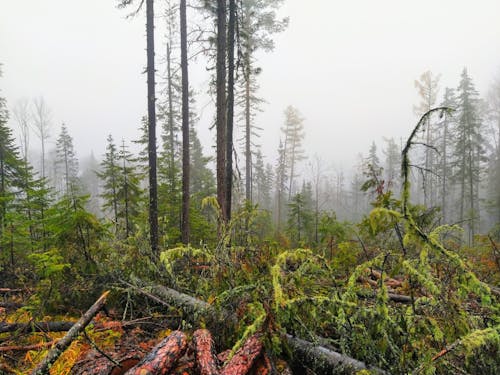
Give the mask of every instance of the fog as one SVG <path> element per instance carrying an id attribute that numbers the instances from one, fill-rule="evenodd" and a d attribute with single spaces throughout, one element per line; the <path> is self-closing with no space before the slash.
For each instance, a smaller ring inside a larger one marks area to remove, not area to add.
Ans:
<path id="1" fill-rule="evenodd" d="M 480 93 L 484 93 L 500 68 L 500 2 L 494 0 L 388 1 L 353 1 L 287 0 L 279 15 L 291 17 L 287 31 L 274 36 L 275 50 L 257 55 L 262 70 L 259 95 L 267 101 L 257 119 L 257 125 L 263 128 L 260 140 L 269 162 L 274 162 L 286 105 L 293 105 L 303 113 L 306 134 L 304 145 L 308 156 L 318 155 L 330 165 L 349 167 L 355 162 L 357 153 L 366 153 L 372 141 L 381 142 L 382 137 L 400 138 L 407 135 L 417 120 L 412 108 L 418 101 L 414 82 L 426 69 L 441 75 L 441 94 L 445 86 L 456 87 L 461 70 L 466 66 Z M 44 97 L 53 114 L 52 134 L 54 139 L 63 121 L 74 138 L 79 158 L 93 151 L 97 156 L 104 153 L 106 136 L 111 133 L 117 141 L 137 139 L 141 116 L 146 115 L 145 50 L 145 16 L 143 12 L 134 18 L 125 18 L 129 11 L 116 9 L 116 1 L 89 0 L 85 1 L 67 0 L 1 0 L 0 5 L 0 61 L 3 71 L 0 86 L 10 108 L 21 98 Z M 197 127 L 206 152 L 212 153 L 213 135 L 210 130 L 213 110 L 212 101 L 207 93 L 209 79 L 204 58 L 190 64 L 191 85 L 198 94 L 198 111 L 203 113 Z M 162 71 L 161 59 L 164 48 L 162 19 L 158 14 L 156 37 L 158 76 Z M 11 118 L 11 128 L 17 127 Z"/>

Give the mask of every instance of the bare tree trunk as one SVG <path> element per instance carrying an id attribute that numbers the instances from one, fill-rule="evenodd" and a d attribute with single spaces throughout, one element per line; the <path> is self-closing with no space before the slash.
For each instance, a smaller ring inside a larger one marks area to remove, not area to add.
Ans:
<path id="1" fill-rule="evenodd" d="M 150 241 L 152 256 L 158 258 L 158 207 L 157 184 L 157 163 L 156 140 L 156 129 L 155 86 L 154 40 L 154 15 L 153 0 L 146 0 L 146 7 L 147 21 L 146 25 L 147 33 L 147 75 L 148 97 L 148 149 L 149 171 L 149 207 Z"/>
<path id="2" fill-rule="evenodd" d="M 181 51 L 182 90 L 182 141 L 183 145 L 182 168 L 182 211 L 181 232 L 182 242 L 188 245 L 190 236 L 189 217 L 190 195 L 190 156 L 189 149 L 190 145 L 189 138 L 189 92 L 188 69 L 187 46 L 187 33 L 186 10 L 186 0 L 180 0 L 180 17 Z"/>
<path id="3" fill-rule="evenodd" d="M 227 211 L 226 206 L 226 187 L 226 133 L 227 129 L 226 106 L 226 21 L 226 0 L 217 0 L 217 52 L 216 75 L 216 106 L 217 110 L 216 119 L 216 130 L 217 134 L 216 147 L 216 160 L 217 198 L 221 212 L 221 218 L 222 222 L 226 222 L 226 215 Z"/>
<path id="4" fill-rule="evenodd" d="M 226 150 L 226 220 L 230 221 L 231 217 L 233 172 L 232 165 L 233 134 L 234 120 L 234 76 L 235 66 L 234 62 L 235 40 L 236 8 L 236 4 L 235 0 L 229 0 L 229 12 L 228 35 L 228 72 L 227 107 L 227 127 Z"/>
<path id="5" fill-rule="evenodd" d="M 246 200 L 252 203 L 252 166 L 251 143 L 251 119 L 250 96 L 251 95 L 250 88 L 250 70 L 251 72 L 250 63 L 250 57 L 248 51 L 245 57 L 245 127 L 245 151 L 246 173 Z"/>

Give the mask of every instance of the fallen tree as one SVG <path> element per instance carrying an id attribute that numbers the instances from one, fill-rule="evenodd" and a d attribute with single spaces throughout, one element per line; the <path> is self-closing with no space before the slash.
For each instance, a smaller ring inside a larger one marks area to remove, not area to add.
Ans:
<path id="1" fill-rule="evenodd" d="M 375 374 L 385 374 L 385 371 L 369 365 L 350 357 L 316 344 L 286 334 L 282 338 L 285 345 L 291 352 L 292 360 L 318 373 L 332 374 L 340 370 L 346 373 L 354 373 L 363 370 L 369 370 Z M 172 306 L 183 309 L 187 313 L 185 318 L 195 325 L 199 324 L 197 317 L 203 316 L 210 322 L 214 324 L 223 325 L 236 321 L 236 317 L 232 314 L 226 311 L 219 312 L 213 306 L 206 302 L 166 287 L 161 285 L 154 285 L 148 290 L 143 289 L 124 281 L 121 281 L 126 285 L 136 291 L 153 299 L 157 302 L 168 306 Z"/>

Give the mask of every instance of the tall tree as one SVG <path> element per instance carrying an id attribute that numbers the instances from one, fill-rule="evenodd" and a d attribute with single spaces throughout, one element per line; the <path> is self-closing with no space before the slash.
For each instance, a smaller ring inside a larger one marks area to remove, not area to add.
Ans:
<path id="1" fill-rule="evenodd" d="M 229 8 L 228 33 L 227 43 L 228 67 L 227 102 L 227 122 L 226 145 L 226 162 L 225 189 L 226 213 L 225 215 L 228 222 L 231 218 L 232 195 L 233 175 L 233 139 L 234 117 L 234 91 L 235 86 L 234 82 L 235 76 L 235 44 L 236 22 L 236 0 L 229 0 Z"/>
<path id="2" fill-rule="evenodd" d="M 61 131 L 56 141 L 56 164 L 59 174 L 62 178 L 61 194 L 70 197 L 75 197 L 79 188 L 78 179 L 78 162 L 74 148 L 73 142 L 73 138 L 71 137 L 65 124 L 63 123 L 61 127 Z"/>
<path id="3" fill-rule="evenodd" d="M 466 220 L 468 242 L 472 245 L 479 220 L 479 185 L 483 164 L 485 160 L 485 140 L 482 134 L 482 121 L 479 111 L 479 96 L 470 77 L 464 67 L 461 77 L 461 80 L 457 89 L 457 122 L 454 135 L 455 141 L 452 167 L 456 170 L 454 177 L 459 186 L 459 219 L 463 224 Z"/>
<path id="4" fill-rule="evenodd" d="M 103 183 L 103 192 L 101 196 L 104 200 L 104 204 L 103 207 L 111 210 L 113 220 L 112 220 L 115 230 L 116 235 L 118 232 L 118 188 L 120 176 L 120 167 L 118 161 L 118 154 L 116 145 L 111 134 L 107 139 L 106 153 L 100 165 L 101 167 L 101 172 L 96 173 Z"/>
<path id="5" fill-rule="evenodd" d="M 430 118 L 429 116 L 426 123 L 424 144 L 425 142 L 424 161 L 423 177 L 424 205 L 427 206 L 433 206 L 436 204 L 435 193 L 435 180 L 433 176 L 432 169 L 434 162 L 434 154 L 432 149 L 434 141 L 434 133 Z M 415 86 L 417 89 L 421 100 L 419 104 L 414 107 L 414 111 L 419 117 L 435 106 L 439 89 L 439 85 L 440 75 L 435 75 L 430 71 L 426 71 L 421 75 L 419 80 L 414 82 Z"/>
<path id="6" fill-rule="evenodd" d="M 149 218 L 150 240 L 151 251 L 153 258 L 157 259 L 159 256 L 159 250 L 158 243 L 159 239 L 158 228 L 158 201 L 157 166 L 156 133 L 156 105 L 155 82 L 155 58 L 154 35 L 154 0 L 141 0 L 139 7 L 134 14 L 137 14 L 141 9 L 145 1 L 146 4 L 146 34 L 147 46 L 146 50 L 147 54 L 147 88 L 148 124 L 147 128 L 148 140 L 148 161 L 149 183 Z M 123 8 L 132 4 L 135 0 L 120 0 L 119 7 Z"/>
<path id="7" fill-rule="evenodd" d="M 304 151 L 302 147 L 302 142 L 305 136 L 303 122 L 304 120 L 298 109 L 292 106 L 288 106 L 285 110 L 285 123 L 282 129 L 285 138 L 284 145 L 285 160 L 288 168 L 288 199 L 290 199 L 293 193 L 294 179 L 296 176 L 297 163 L 304 159 Z"/>
<path id="8" fill-rule="evenodd" d="M 500 76 L 498 76 L 492 84 L 488 93 L 489 115 L 491 126 L 491 130 L 493 142 L 493 147 L 490 155 L 488 180 L 488 193 L 489 209 L 491 213 L 491 224 L 500 223 Z"/>
<path id="9" fill-rule="evenodd" d="M 152 255 L 156 258 L 159 256 L 158 241 L 158 205 L 157 182 L 157 164 L 156 141 L 156 110 L 155 87 L 154 34 L 154 0 L 146 0 L 146 15 L 147 19 L 146 23 L 147 45 L 147 69 L 148 103 L 148 148 L 149 170 L 149 211 L 150 233 L 150 242 Z"/>
<path id="10" fill-rule="evenodd" d="M 190 143 L 189 136 L 190 131 L 189 120 L 190 116 L 189 109 L 189 92 L 188 69 L 187 44 L 187 33 L 186 10 L 186 0 L 180 0 L 180 24 L 181 46 L 181 60 L 182 82 L 182 142 L 183 146 L 182 163 L 182 204 L 181 235 L 183 244 L 188 244 L 190 235 L 189 219 L 190 203 Z"/>
<path id="11" fill-rule="evenodd" d="M 46 143 L 50 136 L 51 117 L 51 113 L 43 97 L 39 97 L 34 100 L 34 111 L 32 116 L 34 121 L 34 128 L 36 134 L 40 140 L 41 148 L 41 161 L 40 165 L 41 173 L 41 177 L 43 178 L 47 177 L 45 165 L 46 161 Z"/>
<path id="12" fill-rule="evenodd" d="M 253 158 L 252 147 L 253 143 L 252 138 L 256 136 L 259 129 L 253 123 L 255 116 L 255 112 L 259 110 L 259 105 L 263 100 L 257 97 L 256 93 L 259 87 L 257 83 L 257 77 L 262 69 L 256 66 L 255 58 L 255 54 L 258 50 L 271 51 L 274 47 L 274 43 L 271 37 L 272 34 L 283 31 L 286 27 L 288 23 L 288 18 L 278 19 L 276 12 L 283 2 L 283 0 L 242 0 L 240 4 L 238 12 L 240 64 L 243 80 L 241 80 L 242 88 L 241 92 L 243 109 L 244 137 L 245 172 L 245 192 L 246 200 L 252 201 L 252 156 Z"/>
<path id="13" fill-rule="evenodd" d="M 222 214 L 221 221 L 226 222 L 227 204 L 226 182 L 227 144 L 227 113 L 226 90 L 226 52 L 227 48 L 226 37 L 226 0 L 217 0 L 217 44 L 216 67 L 216 161 L 217 189 L 217 199 Z"/>
<path id="14" fill-rule="evenodd" d="M 16 197 L 23 185 L 24 178 L 23 176 L 25 171 L 23 162 L 20 157 L 18 148 L 15 144 L 11 130 L 7 125 L 9 117 L 4 98 L 0 96 L 0 258 L 3 262 L 5 267 L 8 261 L 12 267 L 15 261 L 14 250 L 9 232 L 9 228 L 13 228 L 12 223 L 13 216 L 10 214 L 12 206 Z"/>
<path id="15" fill-rule="evenodd" d="M 455 114 L 451 113 L 445 113 L 440 124 L 439 128 L 441 132 L 440 135 L 441 141 L 439 147 L 439 151 L 440 159 L 436 169 L 438 174 L 440 177 L 440 198 L 441 214 L 444 222 L 447 223 L 449 219 L 448 203 L 450 202 L 450 195 L 451 190 L 450 185 L 450 181 L 452 176 L 450 164 L 450 157 L 452 144 L 453 142 L 451 128 L 454 123 Z M 454 89 L 446 88 L 441 106 L 455 109 L 457 106 Z"/>

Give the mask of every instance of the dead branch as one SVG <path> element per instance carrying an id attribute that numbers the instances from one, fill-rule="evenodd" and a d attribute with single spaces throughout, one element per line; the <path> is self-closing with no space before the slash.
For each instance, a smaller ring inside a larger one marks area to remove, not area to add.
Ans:
<path id="1" fill-rule="evenodd" d="M 83 315 L 69 330 L 66 335 L 53 346 L 45 357 L 36 367 L 31 373 L 31 375 L 44 375 L 49 374 L 49 370 L 51 366 L 79 334 L 90 322 L 95 315 L 102 309 L 106 302 L 109 291 L 106 291 Z"/>
<path id="2" fill-rule="evenodd" d="M 18 346 L 20 345 L 14 346 L 6 346 L 0 347 L 0 352 L 19 351 L 26 351 L 35 350 L 43 348 L 52 346 L 53 345 L 58 341 L 56 340 L 52 340 L 54 341 L 45 342 L 41 342 L 41 343 L 23 346 Z"/>

